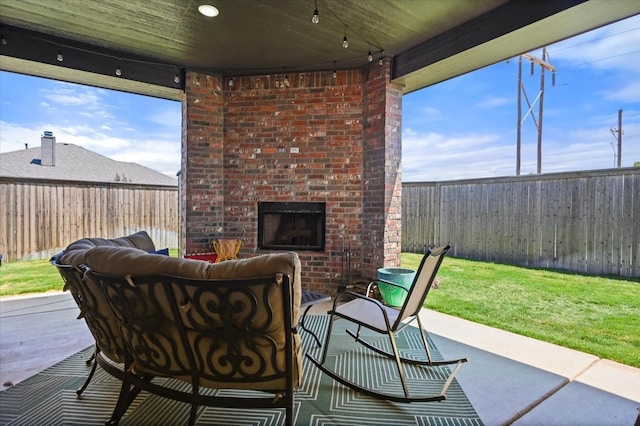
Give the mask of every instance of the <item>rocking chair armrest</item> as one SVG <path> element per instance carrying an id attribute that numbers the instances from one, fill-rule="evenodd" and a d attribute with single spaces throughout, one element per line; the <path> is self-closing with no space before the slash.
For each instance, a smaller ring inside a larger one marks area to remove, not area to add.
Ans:
<path id="1" fill-rule="evenodd" d="M 337 302 L 341 299 L 347 296 L 360 297 L 367 297 L 359 293 L 349 290 L 344 290 L 346 291 L 339 292 L 334 299 L 333 307 L 335 308 L 337 306 Z"/>

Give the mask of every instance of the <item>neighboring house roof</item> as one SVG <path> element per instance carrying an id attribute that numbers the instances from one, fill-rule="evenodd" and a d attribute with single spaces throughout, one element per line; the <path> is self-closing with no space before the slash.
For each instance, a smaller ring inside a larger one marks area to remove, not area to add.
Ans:
<path id="1" fill-rule="evenodd" d="M 76 145 L 64 143 L 55 143 L 55 166 L 41 166 L 41 147 L 32 148 L 10 152 L 0 154 L 0 177 L 23 178 L 74 181 L 93 182 L 116 182 L 165 186 L 177 186 L 177 179 L 171 177 L 138 164 L 116 161 Z"/>

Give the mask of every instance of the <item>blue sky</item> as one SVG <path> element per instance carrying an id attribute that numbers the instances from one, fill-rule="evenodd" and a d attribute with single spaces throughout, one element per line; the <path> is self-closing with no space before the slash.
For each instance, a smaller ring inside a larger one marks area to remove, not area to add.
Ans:
<path id="1" fill-rule="evenodd" d="M 609 129 L 618 127 L 618 110 L 622 108 L 622 167 L 631 166 L 640 159 L 640 16 L 636 16 L 547 47 L 550 63 L 556 67 L 556 85 L 552 87 L 551 74 L 546 71 L 542 133 L 542 173 L 609 168 L 614 166 L 613 143 L 617 151 L 617 141 Z M 518 61 L 517 57 L 419 91 L 403 96 L 403 181 L 424 181 L 516 175 Z M 521 175 L 535 173 L 537 169 L 537 131 L 530 115 L 522 125 Z M 540 92 L 540 66 L 535 67 L 535 74 L 531 77 L 529 61 L 523 60 L 523 84 L 531 102 Z M 529 53 L 541 59 L 541 50 Z M 539 103 L 533 108 L 537 119 Z M 523 117 L 528 107 L 523 100 Z"/>
<path id="2" fill-rule="evenodd" d="M 551 64 L 557 68 L 555 87 L 551 83 L 551 74 L 547 72 L 545 84 L 542 151 L 542 173 L 608 168 L 613 167 L 617 142 L 610 129 L 618 127 L 618 110 L 623 109 L 622 167 L 628 167 L 640 160 L 640 15 L 547 47 Z M 40 145 L 40 137 L 45 130 L 52 130 L 58 141 L 76 144 L 119 161 L 135 162 L 174 177 L 180 168 L 181 104 L 177 102 L 5 72 L 0 72 L 0 152 L 8 152 Z M 515 175 L 516 161 L 517 82 L 518 62 L 517 57 L 407 95 L 403 96 L 403 181 L 426 181 Z M 530 115 L 522 125 L 521 174 L 537 173 L 537 133 Z M 523 81 L 527 95 L 532 100 L 538 95 L 540 84 L 540 68 L 536 66 L 534 76 L 530 76 L 529 62 L 523 61 Z M 540 50 L 529 53 L 541 58 Z M 538 103 L 533 111 L 538 118 Z"/>

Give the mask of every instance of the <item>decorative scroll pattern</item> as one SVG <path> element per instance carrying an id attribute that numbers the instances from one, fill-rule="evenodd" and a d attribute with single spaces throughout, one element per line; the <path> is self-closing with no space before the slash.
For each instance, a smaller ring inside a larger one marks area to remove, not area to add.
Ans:
<path id="1" fill-rule="evenodd" d="M 137 373 L 181 378 L 192 383 L 197 380 L 201 382 L 250 383 L 274 380 L 286 377 L 285 333 L 281 291 L 277 291 L 281 283 L 275 277 L 217 282 L 180 279 L 175 277 L 152 277 L 127 280 L 91 274 L 97 278 L 104 289 L 106 298 L 118 321 L 127 350 L 126 368 Z M 274 305 L 278 305 L 279 311 L 274 311 Z"/>

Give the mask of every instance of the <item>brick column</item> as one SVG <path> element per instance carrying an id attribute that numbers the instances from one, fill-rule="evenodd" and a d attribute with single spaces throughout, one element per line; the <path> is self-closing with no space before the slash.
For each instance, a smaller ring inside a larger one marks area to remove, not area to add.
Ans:
<path id="1" fill-rule="evenodd" d="M 181 172 L 179 180 L 181 225 L 180 230 L 181 249 L 183 253 L 211 251 L 211 240 L 223 235 L 224 215 L 224 208 L 223 125 L 223 104 L 222 79 L 218 76 L 188 72 L 186 76 L 185 99 L 183 99 Z"/>
<path id="2" fill-rule="evenodd" d="M 364 141 L 364 208 L 362 245 L 363 255 L 363 276 L 371 278 L 375 277 L 377 268 L 388 266 L 399 266 L 401 250 L 401 121 L 402 92 L 400 87 L 390 83 L 390 63 L 387 59 L 381 66 L 376 63 L 369 66 L 364 88 L 364 127 L 363 131 Z"/>

